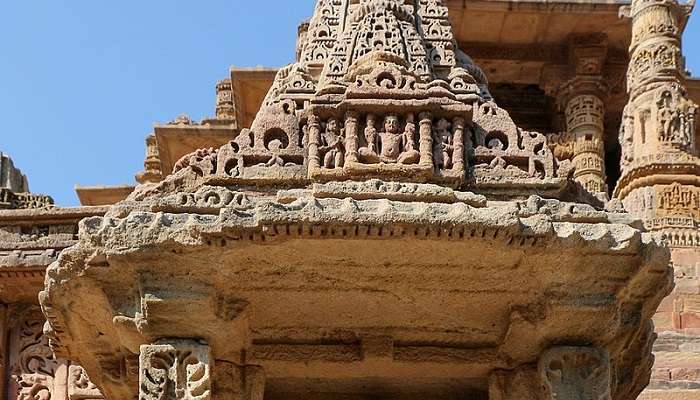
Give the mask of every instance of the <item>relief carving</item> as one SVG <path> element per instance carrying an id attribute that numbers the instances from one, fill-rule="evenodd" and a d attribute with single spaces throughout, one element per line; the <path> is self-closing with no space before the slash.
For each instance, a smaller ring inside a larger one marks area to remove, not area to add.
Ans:
<path id="1" fill-rule="evenodd" d="M 558 400 L 565 399 L 605 400 L 611 400 L 611 390 L 610 386 L 611 378 L 610 362 L 607 352 L 598 349 L 581 347 L 558 347 L 546 351 L 541 357 L 538 368 L 546 399 Z"/>
<path id="2" fill-rule="evenodd" d="M 669 85 L 659 89 L 655 97 L 655 104 L 657 116 L 657 134 L 661 144 L 685 150 L 692 150 L 694 143 L 694 138 L 696 130 L 695 123 L 697 108 L 695 104 L 688 100 L 680 87 L 676 85 Z"/>
<path id="3" fill-rule="evenodd" d="M 685 216 L 693 218 L 700 222 L 700 188 L 692 186 L 684 186 L 677 182 L 669 186 L 656 186 L 656 197 L 657 201 L 656 206 L 657 212 L 657 216 Z"/>
<path id="4" fill-rule="evenodd" d="M 139 364 L 140 373 L 139 400 L 211 400 L 211 384 L 212 364 L 209 347 L 193 341 L 177 340 L 166 344 L 142 345 L 140 349 Z"/>
<path id="5" fill-rule="evenodd" d="M 91 382 L 87 374 L 83 368 L 77 365 L 70 365 L 68 372 L 68 400 L 102 400 L 104 397 L 96 385 Z"/>
<path id="6" fill-rule="evenodd" d="M 382 163 L 391 164 L 417 164 L 420 160 L 420 155 L 416 148 L 416 129 L 413 115 L 409 114 L 406 118 L 404 132 L 399 132 L 400 124 L 399 119 L 397 115 L 389 114 L 383 118 L 383 129 L 378 132 L 374 125 L 376 118 L 372 113 L 367 116 L 367 126 L 364 137 L 362 139 L 364 146 L 359 148 L 359 158 L 363 163 L 372 164 Z"/>
<path id="7" fill-rule="evenodd" d="M 30 313 L 19 317 L 19 323 L 12 331 L 11 341 L 12 345 L 11 362 L 11 385 L 14 389 L 17 400 L 50 400 L 55 390 L 54 385 L 57 370 L 62 362 L 54 358 L 53 353 L 49 347 L 48 340 L 43 333 L 44 320 L 39 313 Z"/>

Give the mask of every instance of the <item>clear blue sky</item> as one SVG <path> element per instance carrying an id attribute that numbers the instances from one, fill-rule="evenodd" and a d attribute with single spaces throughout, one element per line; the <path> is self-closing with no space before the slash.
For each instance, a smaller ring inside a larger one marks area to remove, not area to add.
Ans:
<path id="1" fill-rule="evenodd" d="M 226 77 L 229 66 L 281 66 L 293 60 L 297 24 L 312 13 L 314 0 L 128 0 L 108 1 L 86 0 L 0 0 L 0 151 L 8 153 L 29 178 L 32 191 L 52 195 L 59 205 L 78 205 L 73 186 L 131 184 L 135 173 L 143 169 L 144 139 L 155 122 L 167 122 L 184 111 L 196 120 L 213 114 L 215 81 Z M 700 75 L 700 13 L 698 9 L 687 30 L 685 50 L 691 70 Z"/>

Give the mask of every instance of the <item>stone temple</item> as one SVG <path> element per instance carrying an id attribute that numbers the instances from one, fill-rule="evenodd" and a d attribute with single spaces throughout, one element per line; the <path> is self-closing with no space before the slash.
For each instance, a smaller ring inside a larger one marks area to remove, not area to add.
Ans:
<path id="1" fill-rule="evenodd" d="M 50 197 L 31 193 L 27 179 L 5 154 L 0 156 L 0 386 L 5 398 L 24 400 L 174 400 L 337 400 L 384 399 L 565 400 L 700 399 L 700 137 L 696 122 L 700 83 L 687 74 L 679 41 L 693 6 L 670 0 L 546 2 L 490 0 L 318 0 L 310 20 L 300 24 L 295 62 L 280 69 L 234 69 L 216 85 L 216 116 L 196 123 L 185 115 L 155 128 L 146 138 L 146 158 L 135 187 L 79 187 L 80 208 L 55 207 Z"/>

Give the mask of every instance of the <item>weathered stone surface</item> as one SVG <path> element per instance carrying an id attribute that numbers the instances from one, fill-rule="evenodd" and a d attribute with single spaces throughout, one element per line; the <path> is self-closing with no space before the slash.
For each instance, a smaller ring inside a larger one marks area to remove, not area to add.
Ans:
<path id="1" fill-rule="evenodd" d="M 586 398 L 633 399 L 652 378 L 644 398 L 691 398 L 698 395 L 698 346 L 700 303 L 697 219 L 695 106 L 685 91 L 678 40 L 688 8 L 671 1 L 634 1 L 629 20 L 617 18 L 617 4 L 433 0 L 319 0 L 314 16 L 300 27 L 296 62 L 277 71 L 236 69 L 216 86 L 216 116 L 196 123 L 184 114 L 147 136 L 144 170 L 136 176 L 141 184 L 127 199 L 110 208 L 56 209 L 47 198 L 5 189 L 0 195 L 0 208 L 25 208 L 0 212 L 0 300 L 0 335 L 7 397 L 66 399 L 176 398 L 203 399 L 450 398 L 501 399 Z M 660 334 L 653 371 L 651 314 L 672 285 L 664 243 L 643 230 L 663 232 L 672 249 L 676 291 L 661 304 L 653 320 Z M 83 204 L 113 203 L 132 188 L 91 188 Z M 41 300 L 49 321 L 44 335 L 34 303 L 47 264 L 52 263 Z M 614 138 L 625 101 L 625 77 L 629 78 L 630 97 L 619 140 Z M 633 27 L 630 72 L 625 73 L 630 23 Z M 617 143 L 622 147 L 622 178 L 616 179 Z M 60 357 L 50 358 L 49 340 Z M 607 200 L 617 182 L 616 199 Z"/>
<path id="2" fill-rule="evenodd" d="M 171 336 L 200 337 L 210 344 L 216 359 L 240 365 L 242 350 L 249 349 L 268 374 L 285 376 L 288 367 L 298 362 L 344 363 L 356 359 L 359 374 L 372 363 L 350 345 L 336 347 L 314 345 L 320 340 L 340 343 L 378 335 L 391 338 L 389 363 L 411 369 L 415 362 L 432 362 L 457 377 L 468 365 L 471 379 L 486 382 L 489 370 L 536 362 L 541 350 L 557 331 L 601 344 L 620 357 L 630 351 L 650 365 L 647 325 L 635 327 L 626 323 L 652 313 L 654 307 L 630 307 L 645 298 L 660 299 L 668 282 L 666 259 L 650 238 L 629 226 L 608 223 L 606 213 L 535 198 L 522 204 L 501 202 L 474 207 L 463 203 L 433 203 L 347 198 L 314 197 L 313 188 L 290 203 L 279 203 L 274 197 L 251 199 L 246 208 L 232 203 L 205 214 L 132 212 L 124 217 L 90 218 L 81 223 L 81 244 L 64 252 L 47 277 L 47 292 L 41 297 L 55 335 L 54 347 L 59 353 L 79 360 L 99 377 L 104 367 L 137 352 L 140 344 Z M 118 383 L 97 380 L 110 396 L 137 388 L 127 370 Z M 63 293 L 72 293 L 71 313 L 90 313 L 90 324 L 74 323 L 87 317 L 64 319 Z M 110 361 L 96 359 L 88 349 L 99 347 L 110 350 Z M 634 391 L 638 383 L 626 380 L 617 382 L 617 390 Z M 418 346 L 409 350 L 408 343 L 430 343 L 430 348 Z M 616 298 L 602 293 L 613 288 L 621 294 Z M 579 312 L 580 320 L 567 319 L 570 312 Z M 576 271 L 576 281 L 560 281 Z M 476 355 L 493 348 L 493 357 Z M 223 188 L 208 188 L 221 197 Z M 278 265 L 268 263 L 273 259 L 286 261 Z M 622 338 L 635 344 L 624 348 Z M 438 289 L 440 297 L 426 295 Z M 453 349 L 470 344 L 462 352 Z M 312 246 L 323 251 L 304 251 Z M 330 186 L 342 190 L 343 183 Z M 244 265 L 231 261 L 245 259 Z M 275 307 L 266 306 L 274 298 Z"/>

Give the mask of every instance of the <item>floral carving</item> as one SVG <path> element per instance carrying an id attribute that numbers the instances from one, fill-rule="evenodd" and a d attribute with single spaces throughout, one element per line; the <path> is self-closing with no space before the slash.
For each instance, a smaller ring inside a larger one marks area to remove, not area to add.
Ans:
<path id="1" fill-rule="evenodd" d="M 140 386 L 139 400 L 207 400 L 211 398 L 211 361 L 208 346 L 189 341 L 179 340 L 168 344 L 142 345 L 140 350 L 139 365 Z"/>
<path id="2" fill-rule="evenodd" d="M 68 400 L 101 400 L 105 398 L 95 384 L 91 382 L 87 374 L 83 368 L 77 365 L 70 365 L 68 372 Z"/>
<path id="3" fill-rule="evenodd" d="M 49 347 L 47 338 L 43 334 L 43 327 L 44 321 L 39 316 L 22 318 L 13 336 L 15 342 L 16 354 L 13 358 L 12 377 L 16 381 L 17 400 L 51 400 L 54 387 L 54 380 L 56 371 L 60 363 L 54 358 L 53 353 Z"/>

